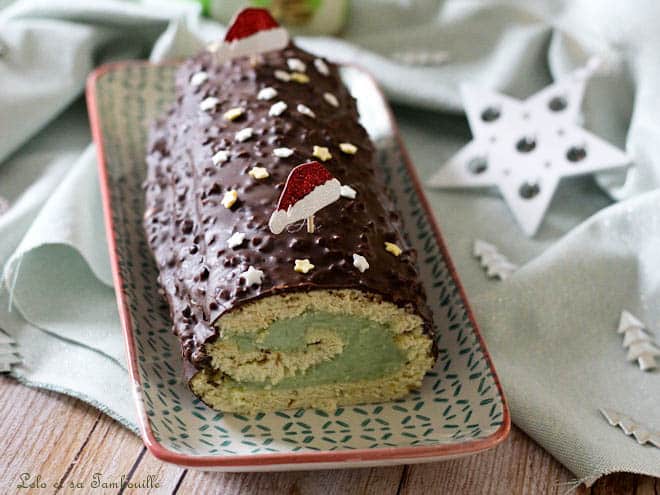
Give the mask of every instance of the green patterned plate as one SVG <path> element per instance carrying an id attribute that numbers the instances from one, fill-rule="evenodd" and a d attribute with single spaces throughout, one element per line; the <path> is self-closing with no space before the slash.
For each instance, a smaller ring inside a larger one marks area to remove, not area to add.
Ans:
<path id="1" fill-rule="evenodd" d="M 167 307 L 158 292 L 155 266 L 141 228 L 147 126 L 173 99 L 173 66 L 131 62 L 104 66 L 89 78 L 87 93 L 94 138 L 97 146 L 109 244 L 117 296 L 128 352 L 130 370 L 142 433 L 146 444 L 155 456 L 171 463 L 200 468 L 239 471 L 329 468 L 431 461 L 487 450 L 503 440 L 511 427 L 508 410 L 494 370 L 437 227 L 431 215 L 384 98 L 370 76 L 355 67 L 342 68 L 342 77 L 357 100 L 364 125 L 377 145 L 379 159 L 402 212 L 408 234 L 419 253 L 422 276 L 438 331 L 439 359 L 436 368 L 426 376 L 422 389 L 401 400 L 389 403 L 344 407 L 334 411 L 292 410 L 248 416 L 213 411 L 193 396 L 182 379 L 182 367 L 177 339 L 171 334 Z"/>

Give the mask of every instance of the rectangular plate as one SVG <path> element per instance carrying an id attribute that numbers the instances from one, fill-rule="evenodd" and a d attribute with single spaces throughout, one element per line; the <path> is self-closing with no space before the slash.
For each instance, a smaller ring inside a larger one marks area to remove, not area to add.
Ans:
<path id="1" fill-rule="evenodd" d="M 376 145 L 380 162 L 404 219 L 406 231 L 419 255 L 421 273 L 438 332 L 439 360 L 434 370 L 426 375 L 422 389 L 391 403 L 341 407 L 335 411 L 303 409 L 248 416 L 214 411 L 195 398 L 183 381 L 179 342 L 172 333 L 167 307 L 158 292 L 156 267 L 142 231 L 143 193 L 141 186 L 146 170 L 145 156 L 148 124 L 173 102 L 175 65 L 155 65 L 139 62 L 125 62 L 102 67 L 89 77 L 87 94 L 91 125 L 97 148 L 108 241 L 117 297 L 140 426 L 146 446 L 158 459 L 190 467 L 231 471 L 256 471 L 353 467 L 434 461 L 477 452 L 493 447 L 506 437 L 510 429 L 509 414 L 499 382 L 438 228 L 433 219 L 386 102 L 371 76 L 354 67 L 342 67 L 342 78 L 357 99 L 362 122 Z"/>

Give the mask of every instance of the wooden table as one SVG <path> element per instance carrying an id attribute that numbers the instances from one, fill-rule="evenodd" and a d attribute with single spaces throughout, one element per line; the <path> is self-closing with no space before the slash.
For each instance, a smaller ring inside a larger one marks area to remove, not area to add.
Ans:
<path id="1" fill-rule="evenodd" d="M 0 377 L 0 493 L 30 493 L 193 494 L 340 494 L 365 493 L 381 495 L 410 494 L 560 494 L 571 493 L 660 495 L 660 479 L 623 474 L 606 477 L 589 490 L 582 487 L 571 491 L 574 476 L 518 429 L 514 428 L 509 438 L 494 450 L 478 455 L 442 463 L 352 470 L 253 474 L 205 473 L 164 464 L 149 454 L 139 438 L 102 413 L 80 401 L 66 396 L 26 387 L 9 378 Z M 22 473 L 30 473 L 29 485 L 40 474 L 40 482 L 46 484 L 47 488 L 17 489 Z M 142 483 L 143 488 L 122 488 L 109 485 L 91 489 L 92 481 L 119 485 L 122 475 L 132 483 Z M 54 488 L 53 484 L 61 484 L 62 488 Z"/>

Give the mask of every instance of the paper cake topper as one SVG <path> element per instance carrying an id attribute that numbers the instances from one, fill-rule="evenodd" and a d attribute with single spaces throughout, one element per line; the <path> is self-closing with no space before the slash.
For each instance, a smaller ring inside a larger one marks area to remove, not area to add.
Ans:
<path id="1" fill-rule="evenodd" d="M 465 84 L 461 86 L 461 93 L 473 139 L 430 178 L 428 185 L 441 188 L 468 188 L 497 186 L 522 229 L 529 237 L 535 234 L 550 203 L 560 178 L 586 174 L 626 166 L 630 160 L 622 151 L 580 127 L 577 122 L 587 79 L 597 69 L 598 61 L 593 58 L 587 65 L 522 101 L 491 91 Z"/>
<path id="2" fill-rule="evenodd" d="M 600 411 L 611 426 L 619 427 L 626 435 L 634 437 L 637 442 L 641 445 L 650 444 L 660 449 L 660 432 L 655 432 L 644 427 L 630 417 L 610 409 L 601 408 Z"/>
<path id="3" fill-rule="evenodd" d="M 234 17 L 222 43 L 213 43 L 207 48 L 215 53 L 217 61 L 222 62 L 241 56 L 252 55 L 285 48 L 289 42 L 288 32 L 277 23 L 267 9 L 259 8 L 245 8 Z"/>
<path id="4" fill-rule="evenodd" d="M 482 267 L 486 270 L 487 276 L 490 278 L 496 277 L 501 280 L 505 280 L 517 270 L 518 266 L 510 262 L 504 255 L 500 253 L 497 247 L 484 241 L 478 239 L 474 241 L 473 250 L 473 254 L 476 258 L 480 259 Z"/>
<path id="5" fill-rule="evenodd" d="M 269 221 L 269 229 L 275 234 L 279 234 L 290 224 L 306 219 L 308 232 L 314 232 L 314 225 L 313 216 L 317 212 L 340 198 L 341 190 L 341 184 L 320 162 L 312 161 L 295 167 L 291 170 L 279 199 L 278 204 Z"/>
<path id="6" fill-rule="evenodd" d="M 643 323 L 630 313 L 624 310 L 621 315 L 619 326 L 617 332 L 624 335 L 623 340 L 623 347 L 628 350 L 627 359 L 630 361 L 637 361 L 639 366 L 642 371 L 647 371 L 656 368 L 656 363 L 655 358 L 660 355 L 660 347 L 654 342 L 652 338 L 647 332 Z"/>

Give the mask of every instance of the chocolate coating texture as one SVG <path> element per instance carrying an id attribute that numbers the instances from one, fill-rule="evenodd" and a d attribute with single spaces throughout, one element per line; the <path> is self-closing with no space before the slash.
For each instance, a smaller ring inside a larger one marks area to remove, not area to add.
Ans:
<path id="1" fill-rule="evenodd" d="M 316 71 L 314 56 L 291 45 L 284 49 L 218 64 L 207 51 L 183 63 L 176 76 L 176 102 L 164 117 L 153 125 L 148 146 L 148 174 L 145 184 L 146 204 L 144 227 L 160 271 L 159 282 L 170 304 L 175 334 L 180 338 L 183 356 L 199 370 L 208 362 L 203 346 L 218 336 L 213 324 L 221 315 L 257 298 L 289 291 L 342 288 L 355 288 L 412 310 L 424 319 L 427 332 L 431 333 L 431 317 L 419 279 L 415 253 L 404 236 L 401 221 L 374 161 L 374 148 L 364 128 L 359 123 L 356 102 L 341 81 L 336 66 L 328 62 L 329 76 Z M 315 233 L 308 233 L 304 226 L 293 226 L 276 236 L 269 231 L 268 222 L 292 167 L 314 159 L 313 146 L 327 147 L 333 158 L 322 163 L 341 183 L 357 190 L 356 199 L 341 198 L 315 215 Z M 307 83 L 278 80 L 275 70 L 289 71 L 288 58 L 298 58 L 306 64 Z M 251 266 L 263 271 L 262 284 L 248 286 L 242 274 Z M 294 271 L 294 260 L 307 258 L 316 268 L 305 274 Z M 230 190 L 238 192 L 238 201 L 229 209 L 221 204 L 224 193 Z M 366 257 L 370 268 L 361 273 L 353 264 L 353 253 Z M 225 241 L 235 232 L 245 233 L 245 242 L 233 249 Z M 258 100 L 257 95 L 263 87 L 273 87 L 279 94 L 270 100 Z M 254 167 L 266 167 L 270 177 L 258 180 L 247 174 Z M 270 105 L 283 100 L 288 107 L 280 116 L 269 115 Z M 239 143 L 234 134 L 249 126 L 254 130 L 251 138 Z M 200 103 L 210 96 L 220 100 L 213 110 L 200 110 Z M 222 116 L 227 110 L 239 107 L 245 112 L 232 122 Z M 209 76 L 199 87 L 190 83 L 191 77 L 202 70 Z M 385 251 L 384 242 L 396 243 L 403 251 L 399 257 Z M 274 148 L 287 147 L 295 152 L 285 159 L 274 156 Z M 338 146 L 346 141 L 358 147 L 356 154 L 345 154 Z M 221 149 L 230 155 L 226 162 L 214 164 L 212 158 Z M 313 110 L 315 119 L 296 110 L 299 103 Z M 323 97 L 330 92 L 340 103 L 336 108 Z"/>

